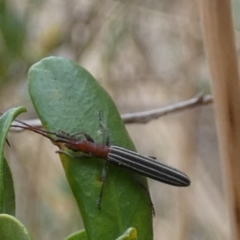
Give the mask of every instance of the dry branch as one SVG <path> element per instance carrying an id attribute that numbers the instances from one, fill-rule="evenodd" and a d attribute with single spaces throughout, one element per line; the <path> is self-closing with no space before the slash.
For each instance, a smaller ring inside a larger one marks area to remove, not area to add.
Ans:
<path id="1" fill-rule="evenodd" d="M 213 101 L 212 95 L 207 95 L 199 94 L 194 97 L 190 99 L 173 104 L 163 107 L 160 108 L 147 111 L 134 113 L 124 114 L 121 115 L 122 119 L 123 119 L 124 123 L 128 124 L 139 123 L 143 124 L 168 114 L 177 112 L 208 104 L 212 103 Z M 34 127 L 41 127 L 42 125 L 40 120 L 38 119 L 31 119 L 33 120 L 28 120 L 22 121 Z M 12 127 L 10 131 L 22 131 L 25 129 L 16 128 Z M 14 122 L 12 123 L 15 125 L 21 125 L 20 123 Z"/>

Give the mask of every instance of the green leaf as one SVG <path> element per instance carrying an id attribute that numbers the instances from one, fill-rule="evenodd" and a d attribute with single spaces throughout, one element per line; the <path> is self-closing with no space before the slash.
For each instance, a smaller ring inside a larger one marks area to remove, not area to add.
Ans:
<path id="1" fill-rule="evenodd" d="M 0 239 L 5 240 L 30 240 L 32 239 L 26 228 L 24 226 L 19 220 L 12 216 L 7 214 L 0 214 L 0 224 L 1 228 L 0 235 Z"/>
<path id="2" fill-rule="evenodd" d="M 112 100 L 106 92 L 98 83 L 89 72 L 84 69 L 73 62 L 62 58 L 52 57 L 44 59 L 32 66 L 29 72 L 29 91 L 36 110 L 45 128 L 51 131 L 57 131 L 61 130 L 68 133 L 75 133 L 84 131 L 90 135 L 96 142 L 103 143 L 103 137 L 97 116 L 99 111 L 101 111 L 103 120 L 109 131 L 111 144 L 120 146 L 128 149 L 135 150 L 134 146 L 127 132 L 116 107 Z M 150 206 L 149 199 L 145 191 L 136 180 L 136 176 L 131 172 L 109 163 L 107 177 L 104 187 L 101 210 L 97 208 L 97 203 L 101 186 L 101 175 L 105 160 L 98 159 L 93 157 L 89 158 L 74 159 L 61 153 L 61 160 L 69 183 L 81 212 L 87 234 L 89 239 L 115 239 L 124 233 L 126 229 L 133 227 L 137 229 L 139 240 L 152 240 L 152 210 Z M 147 186 L 146 179 L 138 176 L 143 183 Z"/>
<path id="3" fill-rule="evenodd" d="M 129 228 L 123 235 L 116 239 L 117 240 L 135 240 L 139 239 L 137 237 L 137 232 L 135 228 Z"/>
<path id="4" fill-rule="evenodd" d="M 2 115 L 0 119 L 0 173 L 0 213 L 7 213 L 13 215 L 15 215 L 15 198 L 13 181 L 10 169 L 4 156 L 4 146 L 6 142 L 6 138 L 12 122 L 16 116 L 17 116 L 21 113 L 26 111 L 26 109 L 22 107 L 17 107 L 19 108 L 15 108 L 11 109 Z"/>
<path id="5" fill-rule="evenodd" d="M 72 234 L 65 239 L 66 240 L 88 240 L 87 234 L 86 234 L 85 230 L 80 230 L 82 231 L 79 231 L 75 233 Z"/>

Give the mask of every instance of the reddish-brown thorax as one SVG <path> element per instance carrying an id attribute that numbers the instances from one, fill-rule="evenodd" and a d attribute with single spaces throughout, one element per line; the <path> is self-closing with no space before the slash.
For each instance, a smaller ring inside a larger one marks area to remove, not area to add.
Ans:
<path id="1" fill-rule="evenodd" d="M 69 141 L 64 144 L 66 148 L 76 152 L 81 152 L 93 155 L 94 156 L 101 158 L 107 158 L 109 151 L 109 147 L 105 145 L 100 144 L 80 139 L 81 140 L 73 141 Z"/>

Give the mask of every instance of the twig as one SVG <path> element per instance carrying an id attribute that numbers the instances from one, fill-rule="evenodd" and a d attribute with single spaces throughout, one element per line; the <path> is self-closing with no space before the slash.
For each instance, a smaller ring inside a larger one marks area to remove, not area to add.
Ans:
<path id="1" fill-rule="evenodd" d="M 209 104 L 213 102 L 213 98 L 212 95 L 207 95 L 199 94 L 194 97 L 190 99 L 173 104 L 163 107 L 160 108 L 147 111 L 134 113 L 126 114 L 122 114 L 121 116 L 124 122 L 124 123 L 128 124 L 139 123 L 143 124 L 168 114 L 177 112 L 192 108 L 198 106 Z M 34 119 L 30 120 L 25 120 L 24 122 L 34 127 L 41 127 L 42 125 L 40 120 L 38 119 Z M 11 128 L 11 131 L 21 131 L 25 129 L 15 128 Z M 14 125 L 17 122 L 13 122 Z M 16 124 L 20 125 L 19 123 Z"/>
<path id="2" fill-rule="evenodd" d="M 135 113 L 129 114 L 123 114 L 122 117 L 123 121 L 128 124 L 133 123 L 146 123 L 152 120 L 168 114 L 178 112 L 183 110 L 192 108 L 194 107 L 203 105 L 208 104 L 213 102 L 213 98 L 212 95 L 207 95 L 199 94 L 193 98 L 184 101 L 169 105 L 165 107 L 160 108 L 148 111 Z"/>

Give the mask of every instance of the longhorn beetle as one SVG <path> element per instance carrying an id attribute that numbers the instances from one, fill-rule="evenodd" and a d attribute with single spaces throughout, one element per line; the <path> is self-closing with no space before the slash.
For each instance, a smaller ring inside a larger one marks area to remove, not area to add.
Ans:
<path id="1" fill-rule="evenodd" d="M 91 136 L 84 132 L 80 132 L 75 134 L 69 134 L 62 131 L 56 132 L 58 133 L 43 130 L 33 127 L 19 120 L 15 120 L 24 126 L 12 125 L 12 127 L 17 127 L 25 129 L 30 130 L 43 136 L 48 138 L 56 145 L 61 142 L 66 148 L 74 152 L 80 152 L 92 156 L 107 160 L 103 169 L 101 181 L 102 181 L 102 186 L 100 192 L 98 203 L 98 207 L 101 208 L 101 202 L 103 190 L 104 182 L 106 178 L 106 171 L 108 163 L 112 163 L 119 166 L 130 170 L 141 175 L 155 180 L 161 182 L 171 185 L 181 187 L 185 187 L 190 185 L 190 180 L 187 175 L 180 171 L 172 167 L 157 161 L 152 157 L 145 156 L 138 153 L 119 146 L 109 145 L 109 133 L 107 128 L 102 121 L 99 112 L 99 121 L 101 126 L 104 130 L 106 134 L 106 140 L 105 144 L 101 144 L 94 142 Z M 70 156 L 74 158 L 78 158 L 78 156 L 74 156 L 70 153 L 62 150 L 58 150 L 57 153 L 63 153 Z M 150 196 L 147 188 L 141 184 L 142 186 L 147 192 L 150 199 Z M 85 139 L 80 138 L 76 135 L 83 135 Z M 48 135 L 52 135 L 56 137 L 55 139 Z M 151 203 L 153 208 L 152 201 Z"/>

